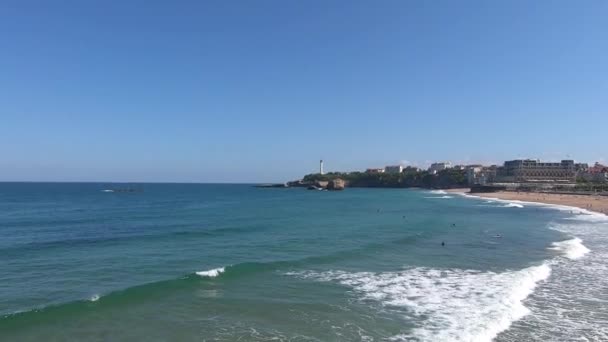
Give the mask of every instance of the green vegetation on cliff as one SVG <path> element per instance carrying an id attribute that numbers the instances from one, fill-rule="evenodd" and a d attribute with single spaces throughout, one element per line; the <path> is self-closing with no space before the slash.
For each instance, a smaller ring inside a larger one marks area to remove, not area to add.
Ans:
<path id="1" fill-rule="evenodd" d="M 449 169 L 439 172 L 436 174 L 431 174 L 426 171 L 414 172 L 405 172 L 397 174 L 379 173 L 349 172 L 351 173 L 332 172 L 325 174 L 311 174 L 304 176 L 303 181 L 313 183 L 317 181 L 327 181 L 338 178 L 343 179 L 349 187 L 375 187 L 398 188 L 416 187 L 431 188 L 448 188 L 467 187 L 467 182 L 465 170 Z"/>

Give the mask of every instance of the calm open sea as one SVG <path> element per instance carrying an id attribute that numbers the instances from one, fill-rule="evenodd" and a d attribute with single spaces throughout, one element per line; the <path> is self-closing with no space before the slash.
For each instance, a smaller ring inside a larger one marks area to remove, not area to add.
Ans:
<path id="1" fill-rule="evenodd" d="M 350 189 L 340 192 L 308 191 L 304 189 L 260 189 L 245 185 L 179 184 L 137 184 L 143 192 L 124 193 L 103 191 L 118 185 L 87 183 L 0 183 L 0 341 L 216 341 L 388 341 L 608 341 L 608 217 L 570 208 L 472 198 L 435 191 L 392 189 Z"/>

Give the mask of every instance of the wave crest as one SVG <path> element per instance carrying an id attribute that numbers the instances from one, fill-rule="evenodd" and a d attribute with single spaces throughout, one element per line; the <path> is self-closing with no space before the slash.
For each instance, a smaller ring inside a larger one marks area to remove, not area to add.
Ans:
<path id="1" fill-rule="evenodd" d="M 511 271 L 500 273 L 465 270 L 441 270 L 425 268 L 416 268 L 400 272 L 373 273 L 369 272 L 350 273 L 340 271 L 287 273 L 303 278 L 321 281 L 335 281 L 351 288 L 365 300 L 379 301 L 385 308 L 402 311 L 403 315 L 410 316 L 417 326 L 410 332 L 393 336 L 391 340 L 404 341 L 410 340 L 431 341 L 490 341 L 516 321 L 530 312 L 522 303 L 533 291 L 539 282 L 548 278 L 552 269 L 546 264 L 515 271 Z"/>
<path id="2" fill-rule="evenodd" d="M 582 257 L 586 254 L 590 252 L 590 250 L 582 244 L 582 240 L 579 238 L 574 238 L 574 239 L 557 242 L 552 243 L 552 247 L 548 248 L 550 249 L 562 252 L 568 259 L 574 260 L 578 259 Z"/>
<path id="3" fill-rule="evenodd" d="M 212 270 L 202 271 L 196 272 L 197 275 L 203 277 L 208 277 L 213 278 L 219 276 L 220 274 L 225 272 L 225 267 L 219 267 L 221 268 L 210 269 Z"/>

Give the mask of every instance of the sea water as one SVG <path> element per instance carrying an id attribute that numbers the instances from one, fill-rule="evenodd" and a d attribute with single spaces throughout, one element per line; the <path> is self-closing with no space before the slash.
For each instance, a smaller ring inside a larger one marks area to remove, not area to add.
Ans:
<path id="1" fill-rule="evenodd" d="M 436 191 L 397 189 L 349 189 L 340 192 L 310 191 L 301 188 L 263 189 L 245 185 L 184 184 L 0 183 L 0 341 L 72 340 L 77 341 L 202 341 L 206 340 L 287 341 L 608 341 L 608 217 L 567 207 L 475 198 Z M 122 187 L 136 188 L 134 192 L 112 191 Z"/>

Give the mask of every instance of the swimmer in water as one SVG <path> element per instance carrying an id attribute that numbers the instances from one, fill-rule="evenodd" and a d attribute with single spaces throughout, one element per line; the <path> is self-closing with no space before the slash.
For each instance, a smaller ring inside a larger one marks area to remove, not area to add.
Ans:
<path id="1" fill-rule="evenodd" d="M 442 241 L 441 245 L 444 246 L 445 246 L 445 242 Z"/>

